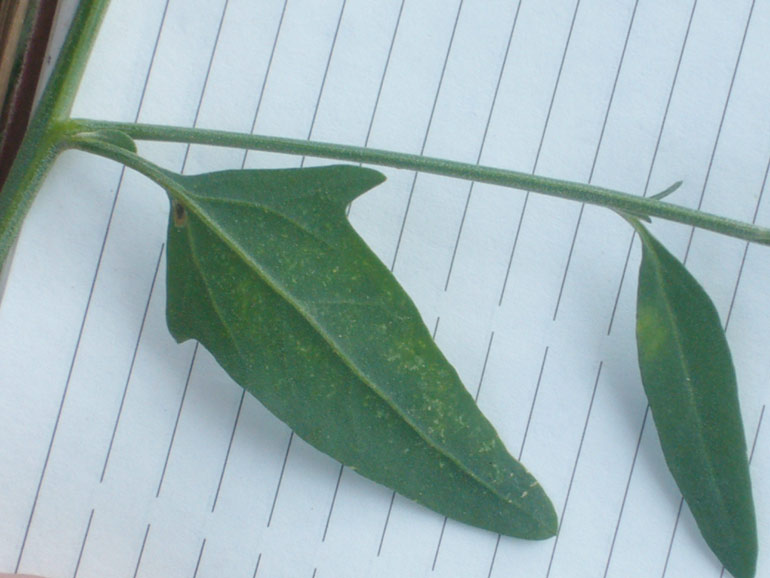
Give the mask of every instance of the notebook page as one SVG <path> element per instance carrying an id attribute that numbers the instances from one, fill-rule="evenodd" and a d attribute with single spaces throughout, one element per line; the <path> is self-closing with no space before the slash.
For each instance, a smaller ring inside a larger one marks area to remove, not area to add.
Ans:
<path id="1" fill-rule="evenodd" d="M 386 168 L 387 182 L 352 203 L 350 220 L 415 300 L 426 323 L 507 446 L 535 474 L 553 501 L 561 522 L 558 537 L 540 543 L 511 539 L 453 522 L 363 478 L 307 445 L 228 378 L 202 346 L 175 343 L 165 327 L 165 232 L 168 204 L 163 192 L 142 177 L 107 161 L 70 151 L 58 160 L 23 228 L 0 307 L 0 569 L 60 577 L 547 577 L 719 577 L 723 569 L 705 545 L 665 466 L 638 376 L 634 340 L 634 298 L 640 247 L 626 224 L 609 211 L 517 191 Z M 75 116 L 236 130 L 397 150 L 519 170 L 650 195 L 684 179 L 672 201 L 770 227 L 770 208 L 764 196 L 770 154 L 768 96 L 770 1 L 741 1 L 726 9 L 720 2 L 431 0 L 112 0 L 75 106 Z M 653 230 L 706 287 L 725 323 L 736 366 L 751 463 L 761 546 L 770 527 L 770 435 L 766 420 L 770 306 L 764 296 L 770 253 L 765 249 L 675 224 L 654 222 Z M 294 167 L 321 164 L 315 159 L 194 146 L 140 143 L 140 151 L 159 164 L 189 174 L 226 168 Z M 760 546 L 758 577 L 770 567 L 769 554 Z"/>

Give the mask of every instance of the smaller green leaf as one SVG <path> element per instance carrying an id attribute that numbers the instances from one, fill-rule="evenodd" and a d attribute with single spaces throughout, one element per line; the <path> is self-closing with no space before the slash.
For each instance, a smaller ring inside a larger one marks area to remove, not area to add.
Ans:
<path id="1" fill-rule="evenodd" d="M 667 464 L 707 543 L 728 571 L 737 578 L 754 577 L 757 555 L 757 537 L 746 444 L 740 412 L 735 373 L 726 339 L 716 309 L 705 291 L 678 260 L 637 221 L 632 221 L 643 243 L 643 253 L 639 276 L 637 320 L 637 342 L 642 379 Z"/>

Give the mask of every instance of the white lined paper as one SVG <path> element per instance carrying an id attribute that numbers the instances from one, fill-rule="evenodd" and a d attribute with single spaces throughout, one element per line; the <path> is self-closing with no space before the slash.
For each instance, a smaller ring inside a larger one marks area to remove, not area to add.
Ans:
<path id="1" fill-rule="evenodd" d="M 354 203 L 350 219 L 413 296 L 441 346 L 511 450 L 539 477 L 563 517 L 559 539 L 529 544 L 453 523 L 359 477 L 294 437 L 252 398 L 243 395 L 201 347 L 174 344 L 165 328 L 163 246 L 167 201 L 140 176 L 82 154 L 68 153 L 59 161 L 25 225 L 0 311 L 0 566 L 58 576 L 622 576 L 719 576 L 720 568 L 698 535 L 663 464 L 639 384 L 633 345 L 633 291 L 639 251 L 623 222 L 604 210 L 522 193 L 403 171 L 387 171 L 389 182 Z M 719 2 L 531 2 L 308 1 L 280 0 L 202 2 L 113 0 L 75 109 L 78 115 L 225 128 L 402 150 L 524 170 L 650 195 L 684 177 L 675 201 L 747 220 L 770 224 L 763 188 L 770 153 L 766 37 L 770 2 L 756 0 L 727 11 Z M 767 249 L 704 233 L 680 226 L 655 223 L 655 231 L 683 258 L 711 294 L 727 326 L 739 376 L 762 543 L 770 518 L 770 506 L 761 480 L 768 478 L 769 433 L 761 424 L 770 368 L 765 360 Z M 141 149 L 165 166 L 191 173 L 233 166 L 299 166 L 301 158 L 156 144 Z M 770 562 L 761 548 L 758 576 Z"/>

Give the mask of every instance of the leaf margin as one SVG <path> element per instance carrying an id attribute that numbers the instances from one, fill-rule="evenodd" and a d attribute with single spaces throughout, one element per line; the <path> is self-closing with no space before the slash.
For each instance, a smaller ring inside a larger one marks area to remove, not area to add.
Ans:
<path id="1" fill-rule="evenodd" d="M 168 171 L 163 172 L 170 180 L 169 186 L 165 187 L 172 202 L 172 209 L 169 221 L 169 247 L 171 247 L 171 230 L 178 228 L 183 228 L 188 227 L 191 217 L 202 217 L 205 219 L 204 211 L 200 203 L 196 201 L 195 187 L 190 185 L 196 178 L 209 179 L 214 175 L 224 175 L 236 173 L 243 175 L 250 173 L 286 173 L 300 170 L 305 171 L 311 171 L 312 169 L 268 169 L 266 170 L 258 170 L 218 171 L 214 173 L 206 173 L 202 175 L 181 175 Z M 530 536 L 523 536 L 519 535 L 519 537 L 527 537 L 531 539 L 544 539 L 552 536 L 556 533 L 557 525 L 555 510 L 542 489 L 533 477 L 533 483 L 527 488 L 533 495 L 530 500 L 541 494 L 545 499 L 546 506 L 542 508 L 546 514 L 544 519 L 539 523 L 541 527 L 537 534 Z M 486 481 L 478 478 L 472 470 L 467 470 L 467 466 L 457 461 L 450 452 L 449 455 L 452 459 L 461 469 L 466 468 L 466 474 L 471 475 L 479 483 L 483 485 L 493 492 L 501 499 L 505 498 L 509 503 L 513 504 L 510 497 L 505 497 Z M 369 171 L 370 173 L 380 175 L 370 186 L 374 186 L 384 179 L 380 174 L 370 169 L 365 169 L 348 165 L 332 165 L 324 167 L 315 167 L 314 169 L 329 170 L 337 169 L 352 170 L 360 170 Z M 169 326 L 175 339 L 182 341 L 190 337 L 195 337 L 190 335 L 183 335 L 179 332 L 172 329 L 172 323 L 169 318 Z M 339 204 L 340 212 L 344 220 L 344 207 L 351 200 L 360 194 L 366 191 L 360 191 L 344 203 Z M 424 440 L 429 443 L 436 449 L 443 452 L 447 452 L 447 449 L 436 446 L 433 440 Z M 409 298 L 394 278 L 393 281 L 408 300 Z M 414 495 L 408 497 L 427 505 L 425 501 L 417 499 Z M 171 259 L 169 258 L 167 262 L 167 267 L 171 268 Z M 527 496 L 528 492 L 524 491 L 521 496 L 522 499 Z M 418 428 L 414 428 L 422 437 L 423 433 Z M 371 252 L 362 240 L 358 237 L 362 244 Z M 520 465 L 516 459 L 509 455 L 512 460 Z M 478 523 L 470 522 L 465 522 L 484 527 Z M 467 391 L 463 389 L 463 393 L 470 397 Z M 180 212 L 176 207 L 181 206 L 183 210 Z M 522 468 L 524 472 L 531 477 L 531 474 Z M 279 289 L 275 291 L 285 297 Z M 513 536 L 514 535 L 507 531 L 502 532 Z M 353 230 L 345 219 L 345 224 Z M 329 345 L 333 345 L 332 341 L 327 340 Z M 492 427 L 484 418 L 485 423 Z M 226 369 L 232 376 L 232 372 L 226 368 Z M 218 358 L 219 363 L 225 366 Z M 436 509 L 435 507 L 429 505 L 427 506 Z M 379 264 L 384 267 L 378 259 Z M 351 369 L 358 369 L 351 366 Z M 241 380 L 236 379 L 240 384 Z M 183 218 L 179 217 L 183 214 Z"/>
<path id="2" fill-rule="evenodd" d="M 633 216 L 623 215 L 636 230 L 642 243 L 642 256 L 637 293 L 636 335 L 640 373 L 667 466 L 689 507 L 703 538 L 722 564 L 736 578 L 751 578 L 755 575 L 758 552 L 758 541 L 749 470 L 748 449 L 740 411 L 735 370 L 726 337 L 716 308 L 706 291 L 681 263 Z M 697 453 L 681 451 L 676 445 L 695 441 L 687 433 L 676 427 L 676 412 L 687 408 L 676 408 L 664 394 L 671 383 L 662 383 L 661 364 L 666 361 L 660 351 L 663 345 L 656 318 L 669 326 L 670 346 L 677 348 L 686 395 L 692 403 L 697 424 L 703 432 L 696 442 L 706 454 L 706 469 L 715 477 L 716 499 L 724 516 L 714 515 L 711 491 L 702 485 L 709 477 L 690 472 L 691 468 L 697 470 L 703 465 L 692 462 Z M 682 333 L 682 325 L 689 326 L 693 311 L 674 305 L 676 293 L 689 294 L 690 304 L 697 303 L 701 326 L 699 335 Z M 702 397 L 696 388 L 709 386 L 702 383 L 701 373 L 721 373 L 724 384 L 719 401 Z M 728 437 L 732 447 L 710 454 L 716 440 L 702 434 L 720 426 Z M 694 361 L 686 361 L 688 347 L 711 354 L 698 356 Z M 711 413 L 726 412 L 729 421 L 713 420 Z M 734 470 L 720 463 L 731 456 L 735 457 Z M 654 291 L 660 294 L 660 310 L 656 310 Z M 710 367 L 714 363 L 721 367 Z"/>

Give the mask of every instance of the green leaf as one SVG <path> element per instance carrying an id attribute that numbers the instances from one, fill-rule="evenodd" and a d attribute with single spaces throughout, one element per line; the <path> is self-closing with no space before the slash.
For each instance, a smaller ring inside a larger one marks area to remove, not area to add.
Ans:
<path id="1" fill-rule="evenodd" d="M 639 277 L 637 321 L 637 340 L 641 375 L 666 461 L 706 541 L 722 563 L 737 578 L 754 577 L 757 554 L 757 536 L 744 431 L 741 419 L 735 374 L 724 332 L 715 307 L 704 290 L 679 261 L 637 221 L 633 223 L 643 241 L 643 253 Z"/>
<path id="2" fill-rule="evenodd" d="M 539 483 L 510 454 L 436 346 L 409 297 L 345 219 L 345 208 L 352 199 L 385 180 L 380 173 L 351 165 L 308 169 L 228 171 L 194 176 L 169 175 L 175 183 L 168 190 L 173 201 L 168 233 L 168 288 L 167 321 L 176 340 L 198 339 L 215 357 L 224 369 L 303 439 L 358 472 L 452 518 L 497 532 L 530 539 L 544 539 L 556 533 L 556 514 Z"/>

